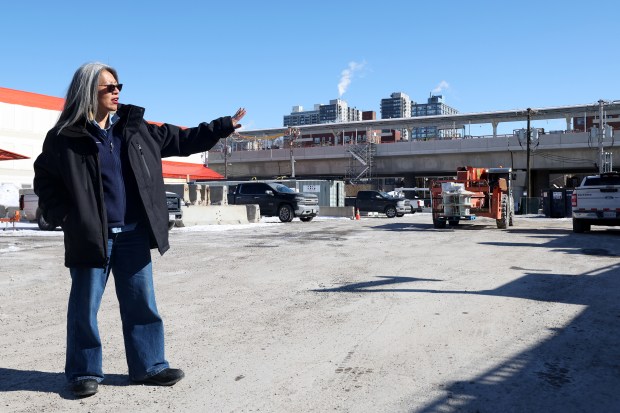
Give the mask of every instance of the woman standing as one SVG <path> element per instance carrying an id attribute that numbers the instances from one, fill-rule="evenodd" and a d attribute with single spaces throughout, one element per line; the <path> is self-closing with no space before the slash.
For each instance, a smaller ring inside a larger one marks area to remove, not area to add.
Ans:
<path id="1" fill-rule="evenodd" d="M 75 396 L 84 397 L 94 395 L 104 377 L 102 369 L 102 348 L 97 325 L 97 314 L 109 274 L 113 274 L 121 316 L 126 356 L 130 378 L 133 382 L 167 386 L 173 385 L 184 377 L 183 370 L 170 368 L 164 354 L 164 336 L 163 323 L 158 313 L 154 294 L 150 248 L 158 248 L 161 255 L 168 250 L 168 213 L 162 174 L 161 157 L 184 156 L 209 150 L 214 144 L 241 126 L 239 122 L 246 113 L 242 107 L 232 117 L 227 116 L 183 130 L 168 123 L 158 126 L 147 123 L 143 117 L 144 109 L 138 106 L 119 104 L 119 95 L 123 87 L 114 68 L 100 63 L 86 63 L 75 72 L 67 93 L 65 105 L 57 123 L 46 135 L 42 152 L 34 163 L 35 172 L 34 185 L 44 217 L 48 222 L 61 225 L 64 232 L 65 264 L 69 269 L 72 281 L 67 317 L 67 344 L 65 374 Z"/>

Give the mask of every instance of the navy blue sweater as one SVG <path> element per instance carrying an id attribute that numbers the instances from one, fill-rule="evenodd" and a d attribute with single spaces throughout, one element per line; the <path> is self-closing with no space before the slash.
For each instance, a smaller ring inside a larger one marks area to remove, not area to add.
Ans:
<path id="1" fill-rule="evenodd" d="M 126 145 L 120 134 L 116 129 L 117 123 L 104 130 L 92 124 L 90 130 L 96 138 L 95 141 L 99 150 L 99 161 L 101 169 L 102 181 L 107 218 L 109 228 L 122 227 L 127 224 L 138 222 L 141 218 L 143 209 L 138 194 L 138 189 L 134 176 L 130 171 L 131 167 L 128 160 Z"/>

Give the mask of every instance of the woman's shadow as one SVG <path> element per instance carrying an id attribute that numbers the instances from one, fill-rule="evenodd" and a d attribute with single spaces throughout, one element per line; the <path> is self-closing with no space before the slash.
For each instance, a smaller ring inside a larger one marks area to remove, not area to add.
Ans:
<path id="1" fill-rule="evenodd" d="M 77 399 L 70 390 L 64 375 L 64 373 L 58 373 L 30 370 L 19 370 L 0 367 L 0 393 L 15 391 L 25 391 L 47 393 L 56 393 L 61 397 L 65 399 Z M 130 384 L 128 376 L 119 374 L 108 374 L 102 383 L 103 385 L 120 386 L 125 386 Z"/>

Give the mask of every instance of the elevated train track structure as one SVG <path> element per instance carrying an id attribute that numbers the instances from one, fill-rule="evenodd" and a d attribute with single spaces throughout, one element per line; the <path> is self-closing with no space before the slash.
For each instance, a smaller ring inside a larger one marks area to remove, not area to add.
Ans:
<path id="1" fill-rule="evenodd" d="M 620 145 L 620 135 L 617 143 L 613 137 L 591 136 L 590 132 L 577 132 L 572 130 L 573 118 L 600 117 L 601 112 L 605 121 L 620 122 L 620 101 L 607 102 L 594 104 L 449 115 L 445 115 L 308 125 L 296 127 L 298 136 L 330 132 L 336 136 L 346 130 L 410 129 L 431 126 L 448 129 L 462 128 L 466 125 L 489 124 L 493 129 L 493 135 L 486 137 L 472 137 L 430 140 L 414 140 L 373 145 L 373 175 L 379 177 L 402 176 L 407 178 L 447 174 L 452 174 L 459 166 L 499 166 L 510 167 L 514 170 L 525 170 L 527 166 L 526 145 L 527 140 L 514 135 L 497 135 L 497 125 L 506 122 L 525 122 L 529 116 L 531 121 L 565 119 L 567 130 L 539 135 L 536 142 L 531 142 L 530 166 L 533 173 L 574 173 L 594 171 L 598 168 L 601 146 L 613 152 L 615 147 Z M 209 156 L 209 167 L 221 173 L 227 165 L 229 178 L 242 179 L 266 179 L 278 176 L 293 176 L 309 178 L 345 177 L 350 166 L 351 152 L 349 147 L 360 143 L 342 143 L 334 146 L 299 147 L 248 151 L 238 151 L 227 154 L 227 164 L 222 153 L 212 152 Z M 289 127 L 242 131 L 240 137 L 250 139 L 288 135 Z"/>

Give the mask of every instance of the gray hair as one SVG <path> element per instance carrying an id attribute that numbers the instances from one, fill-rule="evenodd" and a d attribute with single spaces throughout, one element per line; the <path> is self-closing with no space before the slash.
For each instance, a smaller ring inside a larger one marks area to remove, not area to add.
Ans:
<path id="1" fill-rule="evenodd" d="M 92 120 L 97 112 L 98 108 L 98 88 L 100 73 L 105 70 L 111 73 L 118 83 L 118 77 L 117 72 L 114 68 L 99 62 L 87 63 L 76 70 L 68 89 L 63 109 L 55 126 L 58 128 L 58 133 L 68 126 L 75 124 L 81 119 Z"/>

